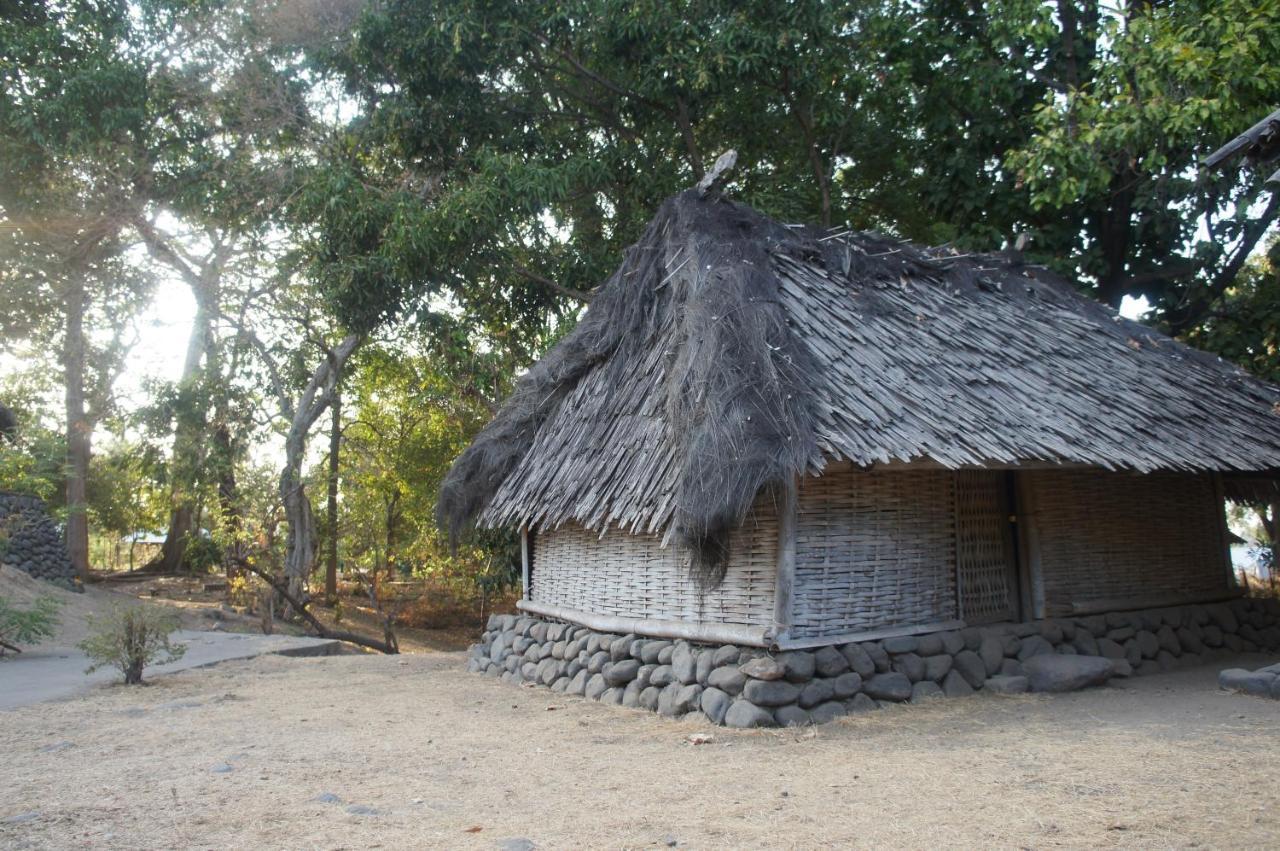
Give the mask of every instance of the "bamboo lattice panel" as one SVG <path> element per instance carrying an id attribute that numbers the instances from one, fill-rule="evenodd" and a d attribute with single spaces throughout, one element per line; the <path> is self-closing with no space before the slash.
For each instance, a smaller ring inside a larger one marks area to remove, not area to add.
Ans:
<path id="1" fill-rule="evenodd" d="M 1028 474 L 1040 544 L 1046 614 L 1067 613 L 1073 601 L 1140 597 L 1144 595 L 1208 595 L 1226 589 L 1227 571 L 1221 535 L 1222 510 L 1210 475 L 1155 473 L 1143 475 L 1089 471 L 1039 471 Z"/>
<path id="2" fill-rule="evenodd" d="M 796 556 L 795 599 L 791 633 L 795 637 L 813 637 L 946 620 L 956 617 L 955 587 L 954 476 L 950 471 L 901 471 L 867 472 L 835 467 L 821 477 L 804 479 L 800 488 Z"/>
<path id="3" fill-rule="evenodd" d="M 961 617 L 971 624 L 989 623 L 1017 619 L 1016 592 L 1012 541 L 1008 524 L 1009 511 L 1004 490 L 1005 474 L 1000 471 L 956 471 L 956 557 Z"/>
<path id="4" fill-rule="evenodd" d="M 604 536 L 572 523 L 537 535 L 533 541 L 531 595 L 534 601 L 595 613 L 631 617 L 768 627 L 773 623 L 777 550 L 777 514 L 769 507 L 759 506 L 731 539 L 727 573 L 721 586 L 700 596 L 687 571 L 688 554 L 675 544 L 663 548 L 660 536 L 630 534 L 611 528 Z"/>

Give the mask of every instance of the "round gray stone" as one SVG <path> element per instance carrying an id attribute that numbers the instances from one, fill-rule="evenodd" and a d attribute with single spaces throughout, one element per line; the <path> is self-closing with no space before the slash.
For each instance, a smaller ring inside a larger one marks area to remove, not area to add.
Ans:
<path id="1" fill-rule="evenodd" d="M 718 688 L 710 687 L 703 690 L 700 696 L 700 706 L 702 711 L 712 723 L 719 725 L 724 723 L 725 716 L 733 701 L 732 696 Z"/>
<path id="2" fill-rule="evenodd" d="M 982 640 L 978 652 L 984 664 L 987 676 L 997 675 L 1005 654 L 1003 644 L 999 638 L 993 635 L 985 635 Z"/>
<path id="3" fill-rule="evenodd" d="M 772 713 L 768 710 L 755 705 L 747 700 L 740 699 L 733 702 L 725 714 L 724 721 L 725 726 L 742 729 L 762 727 L 776 727 L 777 723 Z"/>
<path id="4" fill-rule="evenodd" d="M 1112 673 L 1112 662 L 1104 657 L 1049 655 L 1034 656 L 1023 663 L 1031 690 L 1037 692 L 1065 692 L 1105 683 Z"/>
<path id="5" fill-rule="evenodd" d="M 748 677 L 735 665 L 714 668 L 707 677 L 707 684 L 735 696 L 741 693 Z"/>
<path id="6" fill-rule="evenodd" d="M 800 693 L 799 686 L 784 680 L 748 680 L 743 690 L 743 698 L 759 706 L 780 706 L 795 702 L 798 698 Z"/>
<path id="7" fill-rule="evenodd" d="M 844 654 L 832 646 L 825 646 L 814 652 L 815 672 L 822 677 L 836 677 L 850 669 L 850 665 Z"/>
<path id="8" fill-rule="evenodd" d="M 904 701 L 910 698 L 912 691 L 912 683 L 906 675 L 898 672 L 888 672 L 875 675 L 865 682 L 863 686 L 863 692 L 869 696 L 878 700 Z"/>

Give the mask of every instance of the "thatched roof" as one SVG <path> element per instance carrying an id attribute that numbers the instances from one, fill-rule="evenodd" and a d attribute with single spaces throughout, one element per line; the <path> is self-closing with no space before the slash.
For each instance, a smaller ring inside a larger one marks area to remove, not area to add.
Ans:
<path id="1" fill-rule="evenodd" d="M 945 467 L 1050 462 L 1129 470 L 1266 470 L 1280 467 L 1280 390 L 1211 355 L 1194 350 L 1081 295 L 1067 282 L 1008 256 L 959 256 L 865 233 L 829 234 L 781 225 L 743 206 L 690 192 L 669 199 L 613 276 L 603 285 L 580 324 L 521 379 L 512 397 L 452 468 L 442 491 L 439 516 L 455 533 L 468 522 L 548 528 L 571 520 L 597 530 L 613 524 L 631 531 L 673 533 L 694 550 L 695 564 L 713 582 L 726 531 L 739 523 L 761 489 L 842 458 L 858 465 L 931 460 Z"/>

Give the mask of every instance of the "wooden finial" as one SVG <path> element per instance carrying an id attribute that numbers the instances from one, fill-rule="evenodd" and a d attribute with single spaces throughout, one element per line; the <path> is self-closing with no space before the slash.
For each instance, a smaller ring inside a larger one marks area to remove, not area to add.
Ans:
<path id="1" fill-rule="evenodd" d="M 718 190 L 723 183 L 726 174 L 735 166 L 737 158 L 737 150 L 730 149 L 719 156 L 714 165 L 703 177 L 698 183 L 696 187 L 699 195 L 704 196 L 713 189 Z"/>

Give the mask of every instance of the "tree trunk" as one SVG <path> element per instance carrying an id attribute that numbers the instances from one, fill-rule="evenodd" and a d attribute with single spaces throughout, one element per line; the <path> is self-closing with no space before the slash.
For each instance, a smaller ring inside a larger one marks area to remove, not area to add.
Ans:
<path id="1" fill-rule="evenodd" d="M 394 541 L 399 513 L 398 507 L 400 499 L 400 492 L 396 491 L 390 499 L 387 505 L 385 517 L 385 560 L 387 581 L 394 581 L 395 576 L 394 563 L 395 546 Z"/>
<path id="2" fill-rule="evenodd" d="M 201 387 L 201 361 L 204 356 L 210 364 L 214 361 L 213 340 L 210 313 L 210 293 L 193 284 L 192 291 L 197 300 L 197 308 L 189 339 L 179 386 L 187 406 L 180 407 L 176 417 L 172 458 L 170 466 L 172 476 L 170 521 L 160 555 L 147 567 L 160 572 L 172 573 L 181 570 L 189 539 L 194 531 L 195 488 L 202 457 L 201 445 L 206 429 L 207 400 L 205 388 Z"/>
<path id="3" fill-rule="evenodd" d="M 66 541 L 69 558 L 80 578 L 85 581 L 89 576 L 87 504 L 86 490 L 91 450 L 91 426 L 86 412 L 85 389 L 86 343 L 84 325 L 87 297 L 83 268 L 71 270 L 65 301 L 66 322 L 63 357 L 64 364 L 67 456 L 66 502 L 68 513 L 66 528 Z"/>
<path id="4" fill-rule="evenodd" d="M 338 503 L 341 427 L 341 398 L 340 393 L 335 386 L 331 408 L 331 419 L 328 467 L 328 481 L 327 520 L 328 528 L 325 582 L 325 596 L 326 604 L 332 606 L 337 600 L 338 540 Z"/>

